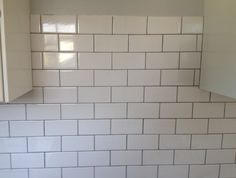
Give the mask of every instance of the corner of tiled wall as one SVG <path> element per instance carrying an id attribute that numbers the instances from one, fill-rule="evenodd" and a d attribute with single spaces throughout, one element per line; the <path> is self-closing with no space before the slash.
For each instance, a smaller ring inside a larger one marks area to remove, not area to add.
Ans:
<path id="1" fill-rule="evenodd" d="M 201 60 L 203 17 L 162 17 L 126 16 L 79 16 L 31 15 L 31 29 L 33 80 L 34 87 L 33 91 L 10 104 L 0 106 L 0 178 L 134 178 L 223 178 L 236 177 L 235 155 L 236 151 L 236 105 L 234 100 L 198 89 Z"/>

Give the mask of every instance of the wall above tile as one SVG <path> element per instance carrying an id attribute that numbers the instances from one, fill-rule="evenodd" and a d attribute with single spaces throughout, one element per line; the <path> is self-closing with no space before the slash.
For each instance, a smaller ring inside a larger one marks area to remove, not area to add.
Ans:
<path id="1" fill-rule="evenodd" d="M 31 0 L 31 12 L 34 14 L 67 14 L 90 15 L 129 15 L 127 16 L 136 15 L 143 15 L 166 16 L 196 16 L 203 15 L 203 0 L 98 0 L 39 0 Z"/>

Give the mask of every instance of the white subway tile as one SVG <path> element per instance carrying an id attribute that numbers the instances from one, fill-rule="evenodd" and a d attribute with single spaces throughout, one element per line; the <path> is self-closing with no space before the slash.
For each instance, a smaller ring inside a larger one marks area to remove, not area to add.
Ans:
<path id="1" fill-rule="evenodd" d="M 31 91 L 18 98 L 13 101 L 13 103 L 20 103 L 24 104 L 29 103 L 43 103 L 43 91 L 41 87 L 33 87 Z"/>
<path id="2" fill-rule="evenodd" d="M 163 50 L 166 51 L 195 51 L 196 49 L 196 36 L 194 35 L 165 35 L 164 37 L 163 46 Z"/>
<path id="3" fill-rule="evenodd" d="M 32 178 L 43 178 L 41 177 L 46 178 L 61 178 L 61 169 L 57 168 L 53 168 L 49 169 L 47 168 L 43 168 L 45 169 L 30 169 L 29 172 L 29 177 Z"/>
<path id="4" fill-rule="evenodd" d="M 179 54 L 177 53 L 147 53 L 146 65 L 147 69 L 177 69 L 179 65 Z"/>
<path id="5" fill-rule="evenodd" d="M 201 58 L 201 53 L 199 52 L 192 52 L 188 53 L 181 53 L 180 56 L 180 68 L 200 68 Z"/>
<path id="6" fill-rule="evenodd" d="M 195 85 L 199 86 L 200 82 L 200 70 L 195 70 L 194 84 Z"/>
<path id="7" fill-rule="evenodd" d="M 193 85 L 194 81 L 194 70 L 164 70 L 163 72 L 162 70 L 162 74 L 161 83 L 163 85 L 180 85 L 178 86 L 185 85 Z"/>
<path id="8" fill-rule="evenodd" d="M 43 136 L 43 121 L 14 121 L 10 122 L 10 135 L 13 136 Z"/>
<path id="9" fill-rule="evenodd" d="M 45 135 L 77 135 L 77 121 L 71 120 L 65 121 L 67 120 L 60 120 L 56 121 L 45 121 Z"/>
<path id="10" fill-rule="evenodd" d="M 52 153 L 46 153 L 45 156 L 46 167 L 73 167 L 77 166 L 77 153 L 75 152 L 56 152 Z"/>
<path id="11" fill-rule="evenodd" d="M 176 102 L 177 88 L 175 87 L 146 87 L 145 90 L 145 102 Z"/>
<path id="12" fill-rule="evenodd" d="M 30 31 L 33 33 L 40 33 L 41 29 L 40 20 L 40 15 L 34 14 L 33 13 L 30 17 Z"/>
<path id="13" fill-rule="evenodd" d="M 110 121 L 112 122 L 112 131 L 111 129 L 112 134 L 141 134 L 142 132 L 142 120 L 140 119 L 124 120 L 125 119 L 121 120 L 114 120 Z"/>
<path id="14" fill-rule="evenodd" d="M 38 52 L 32 52 L 31 54 L 32 68 L 33 69 L 42 69 L 43 66 L 42 57 L 43 56 L 42 53 Z"/>
<path id="15" fill-rule="evenodd" d="M 226 104 L 225 117 L 230 118 L 235 118 L 236 116 L 236 103 L 228 103 Z"/>
<path id="16" fill-rule="evenodd" d="M 97 102 L 110 102 L 110 87 L 80 87 L 78 90 L 78 98 L 79 102 Z"/>
<path id="17" fill-rule="evenodd" d="M 205 158 L 205 150 L 176 150 L 175 153 L 175 164 L 204 164 Z"/>
<path id="18" fill-rule="evenodd" d="M 111 69 L 111 54 L 107 53 L 79 53 L 78 56 L 78 63 L 79 69 Z"/>
<path id="19" fill-rule="evenodd" d="M 181 17 L 154 17 L 150 16 L 149 18 L 148 16 L 148 34 L 177 34 L 181 32 Z"/>
<path id="20" fill-rule="evenodd" d="M 216 178 L 218 177 L 219 169 L 219 165 L 190 165 L 190 169 L 189 178 L 198 178 L 203 177 L 212 178 Z"/>
<path id="21" fill-rule="evenodd" d="M 112 32 L 112 16 L 94 16 L 90 15 L 92 16 L 79 16 L 78 19 L 78 33 L 85 34 L 111 34 Z"/>
<path id="22" fill-rule="evenodd" d="M 179 87 L 178 90 L 178 101 L 181 102 L 208 102 L 210 97 L 210 93 L 206 91 L 202 90 L 197 87 Z"/>
<path id="23" fill-rule="evenodd" d="M 236 176 L 236 164 L 226 164 L 224 165 L 225 164 L 221 165 L 220 176 L 222 178 L 232 178 Z"/>
<path id="24" fill-rule="evenodd" d="M 60 72 L 61 76 L 61 85 L 64 86 L 92 86 L 93 84 L 93 74 L 92 70 L 65 70 Z"/>
<path id="25" fill-rule="evenodd" d="M 97 70 L 99 71 L 95 71 L 95 86 L 125 86 L 127 83 L 127 71 L 123 70 L 113 70 L 115 71 L 109 70 Z"/>
<path id="26" fill-rule="evenodd" d="M 89 52 L 93 51 L 93 36 L 91 35 L 59 35 L 59 42 L 60 50 L 63 51 L 72 51 L 85 52 Z"/>
<path id="27" fill-rule="evenodd" d="M 91 104 L 66 104 L 61 106 L 61 115 L 62 119 L 89 119 L 93 118 L 94 113 L 93 109 L 93 105 Z"/>
<path id="28" fill-rule="evenodd" d="M 45 87 L 44 90 L 44 102 L 47 103 L 76 103 L 77 101 L 77 89 L 74 87 Z"/>
<path id="29" fill-rule="evenodd" d="M 53 120 L 60 119 L 60 105 L 56 105 L 52 104 L 53 105 L 47 104 L 31 104 L 27 105 L 27 120 Z"/>
<path id="30" fill-rule="evenodd" d="M 96 151 L 92 152 L 79 152 L 78 159 L 79 157 L 79 166 L 105 166 L 109 165 L 110 158 L 109 153 L 108 151 Z"/>
<path id="31" fill-rule="evenodd" d="M 32 137 L 28 138 L 28 151 L 31 152 L 45 152 L 56 151 L 60 151 L 61 149 L 61 142 L 60 137 Z"/>
<path id="32" fill-rule="evenodd" d="M 143 149 L 158 149 L 158 135 L 128 135 L 128 144 L 127 148 L 130 149 L 134 150 Z"/>
<path id="33" fill-rule="evenodd" d="M 217 164 L 219 163 L 224 164 L 231 163 L 231 164 L 235 163 L 235 155 L 236 151 L 234 150 L 207 150 L 206 157 L 206 164 Z"/>
<path id="34" fill-rule="evenodd" d="M 191 118 L 192 114 L 192 104 L 190 103 L 162 103 L 160 107 L 160 118 Z"/>
<path id="35" fill-rule="evenodd" d="M 14 105 L 10 104 L 12 105 L 0 105 L 0 120 L 25 120 L 25 106 L 23 105 Z"/>
<path id="36" fill-rule="evenodd" d="M 144 69 L 145 67 L 145 54 L 143 53 L 114 53 L 113 56 L 113 69 Z"/>
<path id="37" fill-rule="evenodd" d="M 170 165 L 166 166 L 160 166 L 158 170 L 159 174 L 158 172 L 158 177 L 161 178 L 188 178 L 188 166 L 186 165 Z"/>
<path id="38" fill-rule="evenodd" d="M 106 134 L 110 134 L 110 121 L 108 120 L 82 120 L 80 121 L 79 122 L 79 134 L 82 135 L 93 135 Z"/>
<path id="39" fill-rule="evenodd" d="M 159 148 L 162 149 L 190 149 L 190 135 L 160 135 L 160 143 Z"/>
<path id="40" fill-rule="evenodd" d="M 1 121 L 0 124 L 0 137 L 5 137 L 9 136 L 9 131 L 8 122 L 6 121 Z"/>
<path id="41" fill-rule="evenodd" d="M 202 51 L 203 43 L 203 35 L 197 35 L 197 51 Z"/>
<path id="42" fill-rule="evenodd" d="M 159 118 L 159 104 L 157 103 L 129 103 L 128 106 L 128 118 Z"/>
<path id="43" fill-rule="evenodd" d="M 67 15 L 68 16 L 56 15 L 43 15 L 42 18 L 42 31 L 46 33 L 76 33 L 76 18 L 75 16 L 71 16 Z"/>
<path id="44" fill-rule="evenodd" d="M 95 38 L 95 51 L 98 52 L 127 52 L 128 50 L 128 35 L 96 35 Z"/>
<path id="45" fill-rule="evenodd" d="M 26 139 L 24 138 L 0 138 L 0 145 L 1 145 L 0 149 L 0 153 L 10 153 L 14 152 L 12 153 L 21 152 L 26 152 L 27 150 L 27 146 Z"/>
<path id="46" fill-rule="evenodd" d="M 55 70 L 33 70 L 33 86 L 59 86 L 59 71 Z"/>
<path id="47" fill-rule="evenodd" d="M 112 102 L 142 102 L 143 100 L 143 88 L 141 87 L 113 87 L 112 90 Z"/>
<path id="48" fill-rule="evenodd" d="M 122 150 L 126 149 L 126 136 L 124 135 L 110 135 L 112 136 L 106 135 L 108 136 L 95 136 L 95 150 Z"/>
<path id="49" fill-rule="evenodd" d="M 222 147 L 225 148 L 233 148 L 231 149 L 236 148 L 236 141 L 235 137 L 236 139 L 236 134 L 224 134 L 223 136 L 223 140 Z"/>
<path id="50" fill-rule="evenodd" d="M 222 118 L 224 115 L 224 104 L 222 103 L 194 103 L 193 116 L 195 118 Z"/>
<path id="51" fill-rule="evenodd" d="M 95 118 L 101 119 L 106 118 L 126 118 L 126 104 L 124 103 L 111 103 L 107 104 L 95 104 Z"/>
<path id="52" fill-rule="evenodd" d="M 141 165 L 141 151 L 111 151 L 111 165 Z"/>
<path id="53" fill-rule="evenodd" d="M 209 133 L 236 133 L 236 120 L 234 119 L 210 119 L 209 124 Z"/>
<path id="54" fill-rule="evenodd" d="M 165 150 L 166 151 L 161 150 L 160 152 L 160 150 L 156 150 L 148 151 L 144 150 L 143 153 L 143 164 L 146 165 L 155 165 L 159 164 L 157 165 L 166 164 L 173 164 L 173 151 Z"/>
<path id="55" fill-rule="evenodd" d="M 58 39 L 57 35 L 41 34 L 31 34 L 31 50 L 34 51 L 58 51 Z"/>
<path id="56" fill-rule="evenodd" d="M 95 170 L 95 177 L 98 178 L 125 178 L 126 176 L 126 172 L 125 167 L 96 167 Z"/>
<path id="57" fill-rule="evenodd" d="M 155 120 L 151 119 L 147 119 L 145 120 L 144 121 L 144 133 L 147 134 L 174 134 L 175 130 L 175 120 L 165 119 L 161 119 Z"/>
<path id="58" fill-rule="evenodd" d="M 114 16 L 113 19 L 113 33 L 116 34 L 146 34 L 146 25 L 147 17 L 141 16 Z"/>
<path id="59" fill-rule="evenodd" d="M 63 136 L 62 139 L 62 151 L 80 151 L 93 150 L 94 146 L 94 138 L 91 136 Z"/>
<path id="60" fill-rule="evenodd" d="M 176 133 L 179 134 L 206 134 L 207 132 L 208 124 L 208 120 L 206 119 L 179 119 L 177 120 Z"/>
<path id="61" fill-rule="evenodd" d="M 0 169 L 3 169 L 10 168 L 10 154 L 0 154 Z"/>
<path id="62" fill-rule="evenodd" d="M 63 168 L 62 170 L 62 174 L 63 178 L 76 178 L 80 177 L 85 178 L 94 178 L 94 168 L 92 167 L 86 167 L 82 168 L 82 167 L 80 168 Z"/>
<path id="63" fill-rule="evenodd" d="M 192 138 L 192 143 L 191 148 L 194 149 L 218 149 L 216 148 L 220 149 L 221 148 L 222 136 L 220 135 L 193 135 Z"/>
<path id="64" fill-rule="evenodd" d="M 76 69 L 77 67 L 77 57 L 75 53 L 56 53 L 48 52 L 43 54 L 43 65 L 44 69 Z"/>
<path id="65" fill-rule="evenodd" d="M 160 35 L 130 35 L 129 38 L 129 51 L 134 52 L 158 52 L 162 50 L 162 36 Z"/>
<path id="66" fill-rule="evenodd" d="M 28 178 L 28 170 L 26 169 L 4 169 L 0 170 L 0 177 L 7 178 L 17 178 L 15 177 L 22 178 Z"/>
<path id="67" fill-rule="evenodd" d="M 160 70 L 131 70 L 129 71 L 128 72 L 128 85 L 131 86 L 149 86 L 160 85 Z"/>
<path id="68" fill-rule="evenodd" d="M 20 154 L 12 154 L 11 157 L 12 164 L 12 168 L 43 168 L 44 166 L 44 154 L 42 153 L 22 153 Z"/>
<path id="69" fill-rule="evenodd" d="M 146 177 L 151 178 L 156 178 L 157 176 L 157 167 L 155 166 L 128 166 L 127 169 L 127 178 L 142 178 Z"/>
<path id="70" fill-rule="evenodd" d="M 203 17 L 201 16 L 188 16 L 190 17 L 185 16 L 184 18 L 183 16 L 182 33 L 203 33 Z"/>

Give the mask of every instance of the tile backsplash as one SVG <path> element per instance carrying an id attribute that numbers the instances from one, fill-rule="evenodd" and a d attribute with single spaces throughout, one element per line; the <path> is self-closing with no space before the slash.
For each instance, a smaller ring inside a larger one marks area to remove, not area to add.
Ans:
<path id="1" fill-rule="evenodd" d="M 31 15 L 32 47 L 33 91 L 18 99 L 10 104 L 0 105 L 0 178 L 134 178 L 231 178 L 236 177 L 236 105 L 234 100 L 198 89 L 201 60 L 203 17 L 154 17 L 132 16 L 79 16 Z"/>

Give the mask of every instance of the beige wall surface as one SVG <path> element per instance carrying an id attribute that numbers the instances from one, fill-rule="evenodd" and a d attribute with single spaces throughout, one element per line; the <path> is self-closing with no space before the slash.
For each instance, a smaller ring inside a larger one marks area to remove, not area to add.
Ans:
<path id="1" fill-rule="evenodd" d="M 90 15 L 144 15 L 167 16 L 171 16 L 175 15 L 180 16 L 203 15 L 203 0 L 31 0 L 31 9 L 33 14 L 67 14 Z"/>

